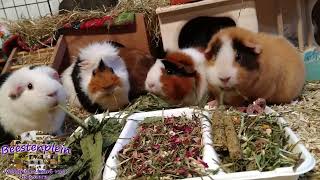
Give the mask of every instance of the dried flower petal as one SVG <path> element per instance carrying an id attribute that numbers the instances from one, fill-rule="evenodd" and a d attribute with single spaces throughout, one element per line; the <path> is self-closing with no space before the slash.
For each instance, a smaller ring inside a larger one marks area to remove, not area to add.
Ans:
<path id="1" fill-rule="evenodd" d="M 205 168 L 208 168 L 209 167 L 207 163 L 202 160 L 203 159 L 198 158 L 197 161 L 202 164 Z"/>
<path id="2" fill-rule="evenodd" d="M 153 148 L 157 150 L 158 150 L 160 149 L 160 145 L 159 144 L 155 144 L 154 146 L 153 144 Z"/>

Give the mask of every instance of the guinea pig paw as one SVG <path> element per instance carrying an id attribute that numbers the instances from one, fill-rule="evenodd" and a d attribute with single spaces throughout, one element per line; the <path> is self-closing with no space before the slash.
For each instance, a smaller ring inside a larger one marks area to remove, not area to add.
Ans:
<path id="1" fill-rule="evenodd" d="M 211 101 L 207 103 L 210 109 L 212 109 L 218 107 L 219 103 L 218 100 L 215 100 Z"/>

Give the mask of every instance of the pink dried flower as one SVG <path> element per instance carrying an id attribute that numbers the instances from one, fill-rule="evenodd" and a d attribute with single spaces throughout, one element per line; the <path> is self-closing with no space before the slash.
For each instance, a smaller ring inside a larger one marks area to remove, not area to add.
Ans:
<path id="1" fill-rule="evenodd" d="M 183 175 L 184 176 L 188 174 L 187 170 L 184 168 L 178 168 L 180 169 L 176 169 L 178 170 L 176 171 L 178 175 Z"/>
<path id="2" fill-rule="evenodd" d="M 170 143 L 173 144 L 177 145 L 181 143 L 182 142 L 178 135 L 175 135 L 170 138 Z"/>
<path id="3" fill-rule="evenodd" d="M 193 130 L 193 128 L 188 126 L 186 128 L 185 126 L 184 132 L 187 133 L 191 133 Z"/>
<path id="4" fill-rule="evenodd" d="M 165 118 L 164 123 L 165 121 L 165 125 L 169 125 L 174 123 L 174 117 L 167 117 L 169 118 Z"/>
<path id="5" fill-rule="evenodd" d="M 209 167 L 207 163 L 202 160 L 203 159 L 198 158 L 197 161 L 202 164 L 205 168 L 208 168 Z"/>
<path id="6" fill-rule="evenodd" d="M 174 161 L 176 162 L 180 162 L 181 160 L 181 158 L 180 157 L 176 157 Z"/>
<path id="7" fill-rule="evenodd" d="M 138 135 L 134 137 L 133 138 L 134 143 L 135 142 L 139 142 L 140 140 L 140 136 Z"/>
<path id="8" fill-rule="evenodd" d="M 154 146 L 153 144 L 153 148 L 157 150 L 158 150 L 160 149 L 160 145 L 159 144 L 155 144 Z"/>
<path id="9" fill-rule="evenodd" d="M 190 151 L 186 151 L 185 156 L 189 158 L 190 157 L 192 157 L 192 152 Z"/>

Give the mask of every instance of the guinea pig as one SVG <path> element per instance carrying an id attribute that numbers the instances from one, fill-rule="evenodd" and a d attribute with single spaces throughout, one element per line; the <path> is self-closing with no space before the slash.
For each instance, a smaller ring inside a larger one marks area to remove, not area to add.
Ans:
<path id="1" fill-rule="evenodd" d="M 0 124 L 4 132 L 13 136 L 13 137 L 27 131 L 37 130 L 52 134 L 62 134 L 61 128 L 65 118 L 65 112 L 58 108 L 58 104 L 65 105 L 66 101 L 66 93 L 62 85 L 59 81 L 58 73 L 50 67 L 46 66 L 27 66 L 19 69 L 13 72 L 6 73 L 0 76 Z"/>
<path id="2" fill-rule="evenodd" d="M 251 102 L 259 98 L 265 99 L 268 104 L 277 104 L 288 103 L 295 99 L 301 92 L 305 82 L 305 68 L 303 58 L 295 47 L 286 39 L 280 36 L 264 33 L 257 33 L 238 27 L 230 27 L 221 30 L 212 37 L 205 52 L 206 60 L 206 74 L 209 90 L 216 98 L 216 100 L 222 101 L 219 96 L 223 91 L 223 101 L 225 105 L 240 106 Z"/>
<path id="3" fill-rule="evenodd" d="M 205 78 L 205 69 L 204 64 L 206 60 L 204 54 L 200 49 L 196 48 L 185 48 L 174 51 L 168 51 L 164 59 L 157 59 L 155 64 L 151 68 L 147 75 L 145 86 L 146 90 L 152 93 L 161 97 L 166 101 L 171 104 L 178 105 L 198 105 L 207 92 L 207 82 Z"/>
<path id="4" fill-rule="evenodd" d="M 82 107 L 91 113 L 100 113 L 107 110 L 112 111 L 116 111 L 121 109 L 130 103 L 134 99 L 141 95 L 146 93 L 144 87 L 144 83 L 148 70 L 154 64 L 152 57 L 141 51 L 136 49 L 127 48 L 116 43 L 106 42 L 95 42 L 81 49 L 78 57 L 62 74 L 62 82 L 67 91 L 69 102 L 75 106 Z"/>

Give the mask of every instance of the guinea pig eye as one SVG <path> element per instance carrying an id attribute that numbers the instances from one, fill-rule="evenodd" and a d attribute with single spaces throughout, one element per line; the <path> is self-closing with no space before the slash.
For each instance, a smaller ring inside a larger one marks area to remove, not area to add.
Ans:
<path id="1" fill-rule="evenodd" d="M 114 71 L 113 68 L 110 68 L 110 70 L 114 75 Z"/>
<path id="2" fill-rule="evenodd" d="M 240 61 L 242 58 L 241 54 L 238 52 L 236 52 L 236 58 L 235 56 L 236 61 Z"/>
<path id="3" fill-rule="evenodd" d="M 33 86 L 30 82 L 27 87 L 28 87 L 29 90 L 32 90 L 33 88 Z"/>
<path id="4" fill-rule="evenodd" d="M 168 75 L 172 74 L 172 71 L 170 69 L 168 69 L 166 70 L 167 74 L 170 74 Z"/>

